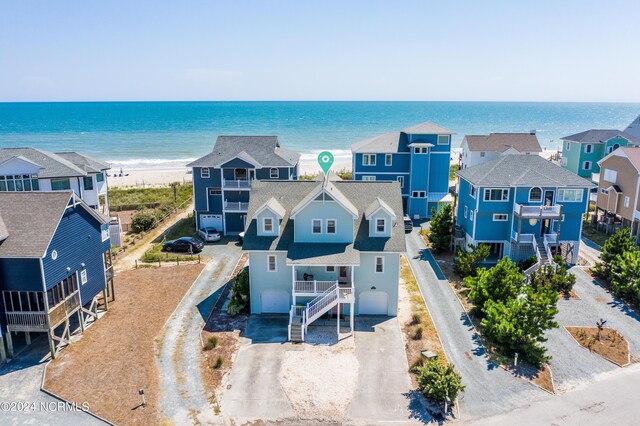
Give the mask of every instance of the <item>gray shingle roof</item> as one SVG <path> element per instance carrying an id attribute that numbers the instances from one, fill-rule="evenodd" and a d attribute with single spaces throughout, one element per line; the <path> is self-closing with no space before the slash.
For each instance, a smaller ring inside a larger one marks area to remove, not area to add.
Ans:
<path id="1" fill-rule="evenodd" d="M 597 143 L 603 143 L 616 136 L 621 136 L 627 139 L 631 142 L 640 144 L 640 138 L 616 129 L 593 129 L 582 132 L 561 138 L 564 140 L 576 142 Z"/>
<path id="2" fill-rule="evenodd" d="M 629 134 L 637 138 L 640 138 L 640 114 L 633 122 L 629 124 L 629 126 L 625 129 L 625 133 Z"/>
<path id="3" fill-rule="evenodd" d="M 393 153 L 407 151 L 406 146 L 406 135 L 404 135 L 400 132 L 389 132 L 361 141 L 355 143 L 351 145 L 351 151 L 354 153 Z"/>
<path id="4" fill-rule="evenodd" d="M 277 136 L 218 136 L 212 152 L 202 157 L 187 165 L 187 167 L 213 167 L 222 164 L 231 160 L 244 151 L 258 162 L 264 167 L 291 167 L 296 165 L 300 157 L 300 154 L 280 147 Z"/>
<path id="5" fill-rule="evenodd" d="M 407 128 L 402 131 L 406 133 L 411 134 L 437 135 L 450 135 L 454 134 L 454 132 L 437 124 L 430 122 L 425 122 Z"/>
<path id="6" fill-rule="evenodd" d="M 269 209 L 281 217 L 285 217 L 286 211 L 282 205 L 273 197 L 267 201 L 267 202 L 257 209 L 253 216 L 255 216 L 260 213 L 263 209 L 267 208 Z"/>
<path id="7" fill-rule="evenodd" d="M 100 161 L 86 155 L 75 152 L 58 152 L 57 155 L 69 161 L 81 169 L 88 173 L 99 173 L 103 171 L 111 169 L 111 165 L 105 162 Z"/>
<path id="8" fill-rule="evenodd" d="M 394 211 L 397 217 L 402 217 L 402 200 L 399 182 L 367 181 L 336 181 L 332 183 L 339 191 L 358 211 L 357 219 L 354 221 L 355 237 L 353 244 L 331 243 L 294 243 L 294 221 L 290 217 L 291 211 L 304 199 L 318 190 L 319 184 L 314 181 L 256 181 L 253 186 L 248 208 L 247 217 L 253 217 L 256 210 L 273 197 L 285 208 L 286 213 L 280 225 L 279 235 L 275 237 L 257 236 L 256 219 L 251 220 L 246 228 L 243 246 L 243 250 L 267 250 L 288 251 L 288 258 L 295 263 L 358 263 L 360 251 L 381 252 L 405 252 L 405 239 L 403 226 L 392 227 L 392 236 L 388 238 L 370 237 L 368 223 L 364 216 L 364 211 L 379 197 Z"/>
<path id="9" fill-rule="evenodd" d="M 469 151 L 503 152 L 512 147 L 521 152 L 543 152 L 536 135 L 528 133 L 492 133 L 488 135 L 466 135 L 464 140 L 466 141 Z"/>
<path id="10" fill-rule="evenodd" d="M 376 211 L 381 208 L 395 215 L 395 213 L 391 207 L 386 203 L 378 197 L 365 209 L 365 218 L 368 218 Z"/>
<path id="11" fill-rule="evenodd" d="M 42 167 L 38 175 L 41 178 L 72 177 L 79 176 L 86 176 L 87 174 L 84 170 L 62 156 L 46 151 L 29 147 L 21 147 L 17 148 L 4 148 L 0 149 L 0 164 L 14 157 L 20 157 L 25 159 Z"/>
<path id="12" fill-rule="evenodd" d="M 0 192 L 0 215 L 8 233 L 8 237 L 0 243 L 0 257 L 30 257 L 39 258 L 43 257 L 47 248 L 72 195 L 72 191 L 62 192 L 34 192 L 28 193 L 6 192 Z"/>
<path id="13" fill-rule="evenodd" d="M 488 187 L 494 186 L 499 187 L 522 186 L 532 187 L 537 186 L 542 187 L 546 186 L 555 187 L 596 187 L 593 183 L 537 155 L 503 155 L 494 160 L 458 171 L 457 175 L 477 186 Z"/>

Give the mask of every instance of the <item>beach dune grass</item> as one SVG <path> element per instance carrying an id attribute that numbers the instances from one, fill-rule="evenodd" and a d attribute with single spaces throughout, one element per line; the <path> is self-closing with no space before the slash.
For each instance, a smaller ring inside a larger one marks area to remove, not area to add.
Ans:
<path id="1" fill-rule="evenodd" d="M 108 193 L 110 208 L 115 211 L 126 210 L 134 210 L 142 208 L 154 208 L 166 205 L 178 206 L 187 201 L 192 197 L 193 187 L 191 183 L 182 184 L 178 183 L 164 187 L 142 188 L 131 188 L 123 189 L 115 188 L 109 189 Z M 173 185 L 175 185 L 175 195 Z"/>

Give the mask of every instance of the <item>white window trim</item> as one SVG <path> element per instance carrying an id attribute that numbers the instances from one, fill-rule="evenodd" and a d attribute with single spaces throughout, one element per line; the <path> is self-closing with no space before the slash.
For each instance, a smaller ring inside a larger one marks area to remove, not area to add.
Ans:
<path id="1" fill-rule="evenodd" d="M 314 235 L 318 235 L 322 234 L 323 224 L 323 220 L 319 218 L 315 218 L 311 220 L 311 234 Z M 319 221 L 320 223 L 320 232 L 314 232 L 314 225 L 315 221 Z"/>
<path id="2" fill-rule="evenodd" d="M 468 216 L 468 206 L 465 205 L 464 208 L 464 213 L 463 213 L 465 220 Z"/>
<path id="3" fill-rule="evenodd" d="M 274 231 L 274 223 L 273 218 L 269 217 L 264 217 L 262 222 L 263 230 L 262 228 L 263 233 L 273 233 Z M 269 221 L 271 222 L 271 229 L 269 232 L 266 228 L 266 222 Z"/>
<path id="4" fill-rule="evenodd" d="M 329 218 L 325 220 L 325 228 L 326 234 L 331 235 L 336 235 L 337 233 L 337 219 L 331 218 Z M 329 221 L 333 221 L 334 223 L 334 232 L 329 232 Z"/>
<path id="5" fill-rule="evenodd" d="M 481 158 L 485 157 L 486 153 L 483 151 L 481 152 L 480 153 L 480 157 L 483 157 Z"/>
<path id="6" fill-rule="evenodd" d="M 469 220 L 473 222 L 474 220 L 474 210 L 470 210 L 469 213 Z"/>
<path id="7" fill-rule="evenodd" d="M 375 257 L 374 268 L 374 273 L 379 274 L 383 274 L 385 269 L 385 260 L 384 256 L 377 256 Z M 377 270 L 378 263 L 378 259 L 380 259 L 382 260 L 381 267 L 382 265 L 382 270 L 380 271 Z"/>
<path id="8" fill-rule="evenodd" d="M 386 218 L 376 218 L 374 226 L 374 233 L 379 234 L 386 234 L 387 232 L 387 222 Z M 382 220 L 384 224 L 384 228 L 383 231 L 378 231 L 378 221 L 379 221 Z"/>
<path id="9" fill-rule="evenodd" d="M 559 202 L 582 202 L 583 200 L 584 194 L 584 190 L 581 188 L 560 188 L 558 189 L 557 200 Z M 565 200 L 563 199 L 563 195 L 565 191 L 580 191 L 580 198 L 577 200 Z"/>
<path id="10" fill-rule="evenodd" d="M 617 171 L 612 169 L 605 168 L 603 172 L 603 177 L 605 181 L 610 182 L 613 184 L 616 184 L 617 178 Z"/>
<path id="11" fill-rule="evenodd" d="M 267 258 L 267 271 L 270 272 L 277 272 L 277 256 L 275 255 L 268 255 Z M 271 259 L 273 259 L 273 261 L 274 269 L 271 269 Z"/>
<path id="12" fill-rule="evenodd" d="M 476 199 L 477 193 L 477 187 L 476 189 L 475 185 L 469 184 L 469 194 L 472 198 Z"/>
<path id="13" fill-rule="evenodd" d="M 508 214 L 504 213 L 495 213 L 497 214 L 493 214 L 493 221 L 500 222 L 504 222 L 508 221 Z M 497 218 L 499 217 L 505 217 L 503 218 Z"/>
<path id="14" fill-rule="evenodd" d="M 87 271 L 86 269 L 82 269 L 80 272 L 80 279 L 81 285 L 82 285 L 86 284 L 88 280 L 87 275 Z"/>
<path id="15" fill-rule="evenodd" d="M 366 176 L 362 176 L 362 180 L 365 181 L 376 181 L 376 177 L 374 176 L 368 175 L 364 175 Z"/>
<path id="16" fill-rule="evenodd" d="M 624 199 L 624 204 L 623 202 L 624 208 L 629 208 L 630 202 L 630 198 L 629 196 L 625 196 Z"/>
<path id="17" fill-rule="evenodd" d="M 208 167 L 205 167 L 201 168 L 201 178 L 210 178 L 210 169 Z M 206 174 L 205 172 L 206 169 Z"/>
<path id="18" fill-rule="evenodd" d="M 584 147 L 584 153 L 590 154 L 593 153 L 593 145 L 591 144 L 585 144 Z"/>
<path id="19" fill-rule="evenodd" d="M 277 168 L 270 168 L 270 177 L 271 179 L 275 179 L 279 178 L 279 169 Z M 274 170 L 275 172 L 275 177 L 274 174 Z"/>
<path id="20" fill-rule="evenodd" d="M 601 193 L 604 195 L 608 195 L 608 189 L 605 188 L 601 188 Z"/>
<path id="21" fill-rule="evenodd" d="M 365 166 L 376 166 L 376 154 L 361 154 L 363 155 L 362 160 L 362 165 Z"/>
<path id="22" fill-rule="evenodd" d="M 404 176 L 399 176 L 398 175 L 397 180 L 400 184 L 400 187 L 403 188 L 404 188 Z"/>
<path id="23" fill-rule="evenodd" d="M 484 191 L 483 201 L 486 202 L 506 202 L 509 200 L 510 194 L 510 188 L 485 188 Z M 503 195 L 500 200 L 492 200 L 487 198 L 487 194 L 494 190 L 501 190 Z M 504 193 L 506 190 L 507 194 L 506 199 L 504 199 Z"/>
<path id="24" fill-rule="evenodd" d="M 566 151 L 570 151 L 571 149 L 571 144 L 572 143 L 568 142 L 566 144 Z"/>
<path id="25" fill-rule="evenodd" d="M 586 171 L 588 171 L 592 169 L 592 162 L 589 160 L 585 160 L 587 161 L 583 161 L 582 165 L 582 169 Z M 588 163 L 589 167 L 587 168 L 586 166 Z"/>
<path id="26" fill-rule="evenodd" d="M 532 187 L 531 189 L 530 187 L 528 201 L 531 202 L 542 202 L 543 196 L 543 192 L 542 188 L 538 187 Z M 531 194 L 533 189 L 539 189 L 540 191 L 540 199 L 536 200 L 535 200 L 531 198 Z"/>
<path id="27" fill-rule="evenodd" d="M 385 166 L 392 166 L 393 162 L 393 155 L 391 154 L 385 154 Z"/>
<path id="28" fill-rule="evenodd" d="M 450 143 L 450 137 L 447 135 L 438 135 L 437 138 L 437 145 L 449 145 Z M 440 142 L 441 138 L 445 138 L 447 142 L 443 143 Z"/>
<path id="29" fill-rule="evenodd" d="M 565 214 L 562 214 L 561 217 L 561 222 L 564 222 L 565 220 Z"/>
<path id="30" fill-rule="evenodd" d="M 326 272 L 335 272 L 335 266 L 333 265 L 327 265 L 325 269 Z"/>
<path id="31" fill-rule="evenodd" d="M 422 199 L 426 198 L 426 191 L 420 190 L 415 190 L 417 191 L 412 191 L 412 198 L 415 198 Z M 420 194 L 425 194 L 421 196 Z"/>

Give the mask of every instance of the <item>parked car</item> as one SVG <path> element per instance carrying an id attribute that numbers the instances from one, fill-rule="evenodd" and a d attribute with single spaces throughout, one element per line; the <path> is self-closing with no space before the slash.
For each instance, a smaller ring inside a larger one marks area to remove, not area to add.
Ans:
<path id="1" fill-rule="evenodd" d="M 202 251 L 204 245 L 203 241 L 196 238 L 190 237 L 182 237 L 175 240 L 166 241 L 163 245 L 163 250 L 167 251 L 184 252 L 190 252 L 196 253 Z"/>
<path id="2" fill-rule="evenodd" d="M 205 242 L 217 242 L 221 240 L 221 236 L 220 231 L 213 227 L 202 227 L 198 232 L 198 236 Z"/>
<path id="3" fill-rule="evenodd" d="M 413 229 L 413 225 L 412 221 L 408 215 L 404 215 L 403 219 L 404 221 L 404 226 L 405 232 L 411 232 Z"/>

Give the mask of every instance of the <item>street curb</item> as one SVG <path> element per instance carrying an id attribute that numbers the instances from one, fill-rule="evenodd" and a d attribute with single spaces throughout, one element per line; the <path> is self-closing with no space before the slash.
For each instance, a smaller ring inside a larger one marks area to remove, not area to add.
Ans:
<path id="1" fill-rule="evenodd" d="M 610 327 L 604 327 L 604 329 L 614 330 L 624 338 L 627 345 L 628 359 L 627 363 L 623 364 L 620 364 L 594 351 L 592 351 L 585 347 L 581 344 L 577 340 L 567 329 L 567 327 L 587 327 L 585 326 L 563 326 L 563 328 L 576 343 L 579 347 L 592 353 L 604 359 L 621 368 L 625 368 L 631 364 L 631 354 L 630 350 L 629 341 L 617 330 Z M 588 328 L 593 328 L 592 326 Z"/>

